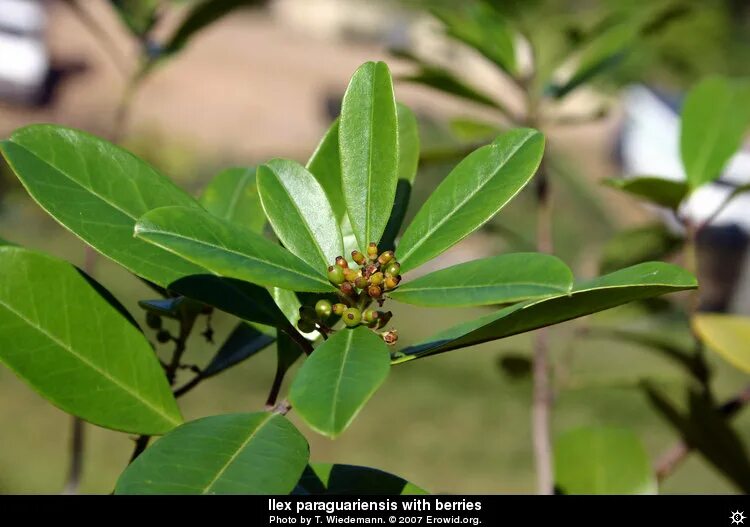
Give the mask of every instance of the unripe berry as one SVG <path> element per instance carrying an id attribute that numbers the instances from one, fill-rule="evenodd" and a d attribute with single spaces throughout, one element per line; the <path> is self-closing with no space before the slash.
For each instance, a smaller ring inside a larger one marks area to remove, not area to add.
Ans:
<path id="1" fill-rule="evenodd" d="M 368 287 L 369 284 L 367 279 L 366 278 L 362 276 L 358 276 L 355 281 L 355 283 L 356 287 L 360 289 L 364 289 Z"/>
<path id="2" fill-rule="evenodd" d="M 348 269 L 348 262 L 342 257 L 344 256 L 337 256 L 335 260 L 335 264 L 340 267 L 344 269 Z"/>
<path id="3" fill-rule="evenodd" d="M 317 328 L 313 320 L 302 318 L 297 322 L 297 326 L 300 331 L 304 333 L 308 333 L 313 331 Z"/>
<path id="4" fill-rule="evenodd" d="M 349 282 L 353 283 L 357 280 L 358 275 L 357 271 L 347 268 L 348 269 L 344 269 L 344 276 L 347 282 Z"/>
<path id="5" fill-rule="evenodd" d="M 158 342 L 163 343 L 164 343 L 168 342 L 171 338 L 169 331 L 163 329 L 158 332 L 156 337 Z"/>
<path id="6" fill-rule="evenodd" d="M 377 311 L 370 309 L 363 311 L 362 317 L 363 319 L 366 323 L 371 323 L 376 321 L 378 318 L 379 313 Z"/>
<path id="7" fill-rule="evenodd" d="M 382 292 L 381 288 L 379 286 L 375 285 L 371 285 L 368 289 L 368 295 L 373 298 L 378 298 L 381 296 Z"/>
<path id="8" fill-rule="evenodd" d="M 343 269 L 339 266 L 335 265 L 328 267 L 328 277 L 329 281 L 335 285 L 339 285 L 344 282 L 345 278 Z"/>
<path id="9" fill-rule="evenodd" d="M 342 318 L 346 326 L 353 327 L 359 324 L 361 320 L 361 312 L 356 308 L 351 307 L 345 310 Z"/>
<path id="10" fill-rule="evenodd" d="M 151 312 L 147 312 L 146 317 L 146 322 L 149 328 L 154 329 L 161 329 L 162 325 L 162 320 L 160 316 L 155 313 Z"/>
<path id="11" fill-rule="evenodd" d="M 366 258 L 364 254 L 363 255 L 360 251 L 354 250 L 356 251 L 352 251 L 352 259 L 360 266 L 365 264 L 366 260 Z"/>
<path id="12" fill-rule="evenodd" d="M 367 250 L 368 257 L 372 260 L 376 260 L 378 253 L 378 249 L 376 243 L 373 242 L 368 245 Z"/>
<path id="13" fill-rule="evenodd" d="M 316 303 L 315 308 L 316 313 L 321 319 L 325 319 L 331 316 L 332 310 L 332 306 L 331 302 L 325 299 L 321 299 Z"/>
<path id="14" fill-rule="evenodd" d="M 385 265 L 392 261 L 394 257 L 394 255 L 393 251 L 387 251 L 383 253 L 378 257 L 378 261 L 381 265 Z"/>
<path id="15" fill-rule="evenodd" d="M 399 263 L 394 261 L 388 264 L 385 269 L 385 274 L 388 276 L 393 276 L 395 277 L 399 275 L 400 269 L 400 265 Z"/>
<path id="16" fill-rule="evenodd" d="M 348 296 L 352 296 L 354 293 L 354 286 L 349 282 L 345 282 L 341 284 L 339 288 L 341 292 Z"/>
<path id="17" fill-rule="evenodd" d="M 344 304 L 342 303 L 338 303 L 333 305 L 332 309 L 334 314 L 341 316 L 347 308 L 348 307 Z"/>
<path id="18" fill-rule="evenodd" d="M 370 277 L 369 281 L 371 285 L 379 285 L 383 282 L 384 278 L 384 276 L 382 272 L 376 272 Z"/>
<path id="19" fill-rule="evenodd" d="M 390 290 L 395 288 L 398 284 L 398 280 L 396 277 L 392 276 L 387 276 L 384 281 L 384 285 L 386 290 Z"/>

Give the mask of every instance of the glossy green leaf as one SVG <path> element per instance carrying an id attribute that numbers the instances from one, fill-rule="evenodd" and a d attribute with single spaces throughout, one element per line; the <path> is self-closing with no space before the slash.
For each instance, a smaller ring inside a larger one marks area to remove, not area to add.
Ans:
<path id="1" fill-rule="evenodd" d="M 684 240 L 681 236 L 674 234 L 661 222 L 625 230 L 618 232 L 608 240 L 604 247 L 600 265 L 600 272 L 605 273 L 647 261 L 663 259 L 682 246 Z"/>
<path id="2" fill-rule="evenodd" d="M 191 276 L 180 279 L 170 285 L 170 290 L 209 305 L 246 321 L 277 327 L 287 327 L 289 323 L 284 313 L 280 310 L 269 291 L 265 288 L 245 281 L 231 278 L 225 278 L 214 275 L 205 274 Z"/>
<path id="3" fill-rule="evenodd" d="M 300 319 L 300 308 L 302 304 L 299 298 L 295 292 L 279 288 L 273 288 L 269 291 L 272 296 L 275 303 L 293 328 L 297 329 L 297 324 Z M 308 333 L 300 333 L 307 339 L 313 341 L 321 336 L 316 330 Z M 306 303 L 306 305 L 314 305 L 318 299 Z M 325 295 L 320 295 L 321 299 Z M 317 297 L 319 295 L 312 295 Z"/>
<path id="4" fill-rule="evenodd" d="M 488 95 L 479 91 L 461 79 L 449 72 L 440 68 L 422 64 L 416 73 L 399 77 L 399 80 L 418 84 L 432 88 L 465 100 L 495 109 L 507 113 L 505 107 L 499 102 Z"/>
<path id="5" fill-rule="evenodd" d="M 306 360 L 294 379 L 290 392 L 289 399 L 298 414 L 315 431 L 332 438 L 336 437 L 346 429 L 369 399 L 385 380 L 389 371 L 389 350 L 381 337 L 365 327 L 354 329 L 342 329 L 320 345 Z"/>
<path id="6" fill-rule="evenodd" d="M 708 395 L 691 390 L 687 395 L 686 411 L 680 410 L 655 387 L 647 383 L 643 387 L 650 402 L 663 418 L 671 424 L 689 447 L 696 450 L 747 495 L 750 491 L 750 458 L 741 438 L 730 425 L 726 416 L 717 407 L 716 403 Z"/>
<path id="7" fill-rule="evenodd" d="M 750 123 L 750 83 L 731 80 L 719 77 L 711 77 L 702 81 L 689 92 L 683 105 L 681 126 L 680 147 L 683 164 L 689 185 L 693 189 L 717 179 L 732 156 L 739 148 Z"/>
<path id="8" fill-rule="evenodd" d="M 349 218 L 360 249 L 364 250 L 370 242 L 379 242 L 388 221 L 394 201 L 399 172 L 398 157 L 398 127 L 397 112 L 390 72 L 386 64 L 381 62 L 367 62 L 354 73 L 343 99 L 339 128 L 339 144 L 341 160 L 342 187 Z"/>
<path id="9" fill-rule="evenodd" d="M 640 299 L 649 298 L 677 291 L 697 288 L 697 281 L 692 275 L 680 267 L 659 262 L 648 262 L 624 269 L 575 286 L 569 294 L 563 294 L 513 305 L 475 320 L 455 326 L 434 336 L 425 343 L 415 345 L 402 351 L 402 356 L 395 359 L 396 363 L 478 344 L 507 337 L 605 310 Z"/>
<path id="10" fill-rule="evenodd" d="M 407 280 L 395 290 L 389 293 L 390 297 L 401 302 L 431 307 L 453 307 L 498 304 L 515 302 L 569 292 L 573 285 L 573 275 L 569 268 L 560 260 L 553 256 L 540 253 L 516 253 L 480 259 L 460 264 L 424 275 L 414 280 Z"/>
<path id="11" fill-rule="evenodd" d="M 153 208 L 172 205 L 202 210 L 192 198 L 137 157 L 103 140 L 79 131 L 52 125 L 32 125 L 16 131 L 9 140 L 0 143 L 0 149 L 11 167 L 35 201 L 55 219 L 98 251 L 140 276 L 164 287 L 181 276 L 205 272 L 205 270 L 177 256 L 133 237 L 133 228 L 137 219 Z"/>
<path id="12" fill-rule="evenodd" d="M 144 335 L 90 284 L 90 280 L 68 263 L 18 247 L 0 246 L 0 360 L 44 397 L 63 410 L 100 426 L 140 434 L 162 434 L 181 423 L 182 419 L 161 367 Z"/>
<path id="13" fill-rule="evenodd" d="M 703 313 L 693 317 L 692 324 L 694 330 L 708 347 L 720 355 L 735 367 L 750 374 L 750 317 L 737 315 Z"/>
<path id="14" fill-rule="evenodd" d="M 440 254 L 487 222 L 529 182 L 539 166 L 544 150 L 544 137 L 539 132 L 529 129 L 516 129 L 501 136 L 493 143 L 480 148 L 461 161 L 441 183 L 424 204 L 403 234 L 396 253 L 403 272 L 415 268 Z"/>
<path id="15" fill-rule="evenodd" d="M 410 200 L 412 187 L 417 173 L 420 154 L 420 145 L 418 125 L 416 118 L 410 109 L 405 105 L 398 103 L 397 107 L 398 113 L 399 141 L 399 170 L 397 186 L 392 211 L 379 245 L 381 251 L 395 249 L 395 240 L 402 226 Z"/>
<path id="16" fill-rule="evenodd" d="M 261 204 L 256 183 L 256 169 L 252 167 L 233 167 L 225 170 L 216 175 L 204 189 L 199 201 L 207 211 L 220 218 L 236 224 L 258 234 L 262 234 L 266 220 Z"/>
<path id="17" fill-rule="evenodd" d="M 398 476 L 373 468 L 353 465 L 322 463 L 312 463 L 306 467 L 296 489 L 296 494 L 329 495 L 428 495 L 426 491 Z"/>
<path id="18" fill-rule="evenodd" d="M 131 463 L 118 479 L 115 494 L 287 494 L 294 488 L 308 462 L 309 450 L 306 440 L 288 420 L 279 414 L 258 412 L 218 415 L 207 417 L 186 423 L 164 436 Z"/>
<path id="19" fill-rule="evenodd" d="M 256 6 L 263 4 L 266 0 L 203 0 L 191 7 L 187 15 L 168 40 L 164 47 L 165 53 L 174 53 L 182 49 L 194 35 L 223 17 L 240 8 Z"/>
<path id="20" fill-rule="evenodd" d="M 279 239 L 287 249 L 311 266 L 323 272 L 344 252 L 341 233 L 325 191 L 312 174 L 296 162 L 287 160 L 275 159 L 258 168 L 258 189 L 265 214 Z"/>
<path id="21" fill-rule="evenodd" d="M 688 193 L 689 189 L 686 183 L 681 181 L 674 181 L 656 177 L 641 176 L 637 177 L 624 179 L 609 179 L 605 180 L 606 184 L 614 188 L 621 190 L 639 198 L 644 199 L 654 204 L 676 210 L 680 205 Z"/>
<path id="22" fill-rule="evenodd" d="M 246 323 L 240 322 L 219 349 L 208 365 L 202 370 L 200 376 L 203 378 L 207 378 L 217 374 L 249 358 L 266 348 L 276 340 L 274 337 L 261 332 Z"/>
<path id="23" fill-rule="evenodd" d="M 577 494 L 600 495 L 613 494 L 657 494 L 657 480 L 652 470 L 648 455 L 640 441 L 633 431 L 627 429 L 596 427 L 589 427 L 568 431 L 556 440 L 554 450 L 556 486 L 565 494 Z"/>
<path id="24" fill-rule="evenodd" d="M 342 222 L 347 213 L 342 187 L 341 166 L 341 160 L 339 150 L 339 119 L 336 119 L 331 125 L 307 163 L 306 168 L 313 175 L 323 188 L 336 217 L 337 221 Z"/>
<path id="25" fill-rule="evenodd" d="M 431 11 L 445 26 L 448 34 L 471 47 L 504 70 L 513 75 L 517 71 L 513 31 L 497 11 L 482 3 L 459 3 L 458 8 L 434 7 Z"/>
<path id="26" fill-rule="evenodd" d="M 135 236 L 195 263 L 219 276 L 238 279 L 269 287 L 276 286 L 292 290 L 326 292 L 333 288 L 322 273 L 311 268 L 301 260 L 282 247 L 261 236 L 202 211 L 180 207 L 164 207 L 150 212 L 141 217 L 135 227 Z"/>

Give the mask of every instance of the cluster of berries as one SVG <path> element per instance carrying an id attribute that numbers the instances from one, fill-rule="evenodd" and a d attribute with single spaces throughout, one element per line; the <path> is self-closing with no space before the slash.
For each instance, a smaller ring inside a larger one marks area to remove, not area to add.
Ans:
<path id="1" fill-rule="evenodd" d="M 347 327 L 354 327 L 364 324 L 376 331 L 385 327 L 391 319 L 392 313 L 368 308 L 369 303 L 376 301 L 381 308 L 385 300 L 384 293 L 397 287 L 401 280 L 400 265 L 395 259 L 393 251 L 385 251 L 379 254 L 376 243 L 370 243 L 367 249 L 367 256 L 356 250 L 352 252 L 352 259 L 360 268 L 350 268 L 348 262 L 341 256 L 337 257 L 335 264 L 328 267 L 328 277 L 332 284 L 338 286 L 341 302 L 333 304 L 325 299 L 318 300 L 314 308 L 303 306 L 300 311 L 299 329 L 304 332 L 318 330 L 324 334 L 332 332 L 325 321 L 333 315 L 338 315 Z M 397 339 L 397 332 L 393 330 L 381 334 L 387 344 L 394 344 Z"/>

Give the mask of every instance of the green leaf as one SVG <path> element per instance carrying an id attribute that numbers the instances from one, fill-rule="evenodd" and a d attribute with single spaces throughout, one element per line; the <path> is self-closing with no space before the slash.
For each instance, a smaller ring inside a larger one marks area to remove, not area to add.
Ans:
<path id="1" fill-rule="evenodd" d="M 475 320 L 455 326 L 432 337 L 429 341 L 406 348 L 394 362 L 398 363 L 422 357 L 453 350 L 507 337 L 605 310 L 640 299 L 649 298 L 677 291 L 697 288 L 697 281 L 692 275 L 680 267 L 659 262 L 648 262 L 621 270 L 578 285 L 569 293 L 516 304 Z"/>
<path id="2" fill-rule="evenodd" d="M 354 73 L 343 99 L 339 130 L 339 141 L 341 161 L 342 187 L 349 218 L 360 249 L 364 251 L 370 242 L 379 242 L 388 221 L 394 200 L 399 172 L 398 155 L 398 137 L 397 112 L 390 72 L 384 62 L 367 62 Z"/>
<path id="3" fill-rule="evenodd" d="M 174 253 L 220 276 L 242 280 L 269 287 L 275 286 L 293 290 L 321 292 L 330 291 L 333 287 L 323 276 L 322 272 L 317 272 L 285 249 L 261 236 L 199 210 L 180 207 L 164 207 L 152 211 L 141 217 L 135 227 L 135 236 Z"/>
<path id="4" fill-rule="evenodd" d="M 652 471 L 648 455 L 640 441 L 633 431 L 627 429 L 596 427 L 589 427 L 568 431 L 556 440 L 554 450 L 556 485 L 566 494 L 604 495 L 609 494 L 657 494 L 657 481 Z"/>
<path id="5" fill-rule="evenodd" d="M 164 47 L 165 53 L 174 53 L 181 50 L 194 35 L 221 18 L 239 8 L 256 6 L 263 4 L 266 0 L 203 0 L 192 8 L 168 40 Z"/>
<path id="6" fill-rule="evenodd" d="M 91 286 L 90 279 L 68 263 L 18 247 L 0 246 L 0 360 L 46 399 L 63 410 L 100 426 L 137 434 L 162 434 L 181 423 L 182 419 L 161 367 L 148 342 L 139 330 Z"/>
<path id="7" fill-rule="evenodd" d="M 735 367 L 750 374 L 750 317 L 737 315 L 715 314 L 697 314 L 693 317 L 692 324 L 694 330 L 704 343 L 711 349 L 716 352 Z"/>
<path id="8" fill-rule="evenodd" d="M 262 333 L 245 322 L 241 322 L 235 328 L 228 338 L 222 345 L 208 365 L 202 370 L 200 376 L 203 378 L 207 378 L 217 374 L 247 359 L 266 348 L 277 339 L 269 335 Z"/>
<path id="9" fill-rule="evenodd" d="M 603 182 L 612 187 L 648 201 L 654 204 L 676 210 L 687 195 L 689 188 L 685 182 L 669 180 L 657 177 L 640 176 L 638 177 L 623 179 L 608 179 Z"/>
<path id="10" fill-rule="evenodd" d="M 729 424 L 727 418 L 717 410 L 715 402 L 704 394 L 691 391 L 687 394 L 687 412 L 681 412 L 654 387 L 647 383 L 643 387 L 652 405 L 679 433 L 686 444 L 691 448 L 696 450 L 745 493 L 750 493 L 750 460 L 742 440 Z"/>
<path id="11" fill-rule="evenodd" d="M 153 26 L 157 19 L 157 9 L 159 4 L 159 0 L 110 0 L 110 3 L 116 11 L 122 21 L 132 33 L 138 36 L 145 35 Z"/>
<path id="12" fill-rule="evenodd" d="M 275 159 L 258 168 L 258 188 L 263 208 L 267 217 L 279 239 L 287 249 L 311 266 L 323 272 L 343 253 L 343 244 L 340 230 L 335 219 L 333 211 L 323 187 L 316 181 L 315 177 L 302 166 L 294 161 Z"/>
<path id="13" fill-rule="evenodd" d="M 338 222 L 342 222 L 346 216 L 347 212 L 342 188 L 341 161 L 339 150 L 339 119 L 336 119 L 331 125 L 309 160 L 306 166 L 309 172 L 313 174 L 324 190 Z"/>
<path id="14" fill-rule="evenodd" d="M 539 166 L 544 150 L 544 136 L 532 129 L 516 129 L 501 136 L 493 143 L 474 151 L 457 165 L 426 201 L 404 233 L 399 244 L 397 255 L 403 272 L 413 269 L 437 256 L 473 232 L 487 222 L 529 182 Z"/>
<path id="15" fill-rule="evenodd" d="M 374 468 L 353 465 L 322 463 L 313 463 L 306 467 L 296 489 L 296 494 L 329 495 L 426 495 L 429 493 L 400 477 Z"/>
<path id="16" fill-rule="evenodd" d="M 673 233 L 661 222 L 649 225 L 619 231 L 605 243 L 600 264 L 600 272 L 605 273 L 647 261 L 663 259 L 683 245 L 683 238 Z"/>
<path id="17" fill-rule="evenodd" d="M 573 276 L 569 268 L 556 257 L 540 253 L 517 253 L 475 260 L 430 273 L 413 280 L 406 281 L 395 290 L 389 293 L 390 297 L 401 302 L 431 307 L 453 307 L 498 304 L 515 302 L 569 292 L 573 284 Z"/>
<path id="18" fill-rule="evenodd" d="M 399 175 L 392 211 L 379 245 L 380 250 L 395 250 L 395 240 L 400 230 L 408 208 L 413 184 L 417 174 L 420 152 L 420 145 L 418 125 L 416 118 L 409 108 L 402 104 L 398 103 L 397 108 L 398 112 L 399 144 Z"/>
<path id="19" fill-rule="evenodd" d="M 354 329 L 342 329 L 320 345 L 306 360 L 294 379 L 288 398 L 298 414 L 312 429 L 328 437 L 335 438 L 347 428 L 365 404 L 385 380 L 389 371 L 389 350 L 381 337 L 365 327 Z"/>
<path id="20" fill-rule="evenodd" d="M 702 81 L 689 92 L 683 104 L 680 143 L 681 155 L 688 183 L 693 190 L 718 178 L 729 160 L 739 148 L 750 123 L 750 83 L 731 80 L 719 77 L 711 77 Z"/>
<path id="21" fill-rule="evenodd" d="M 170 290 L 209 305 L 246 321 L 277 327 L 287 327 L 289 324 L 285 315 L 279 308 L 267 289 L 245 281 L 231 278 L 223 278 L 213 275 L 204 274 L 186 277 L 178 280 L 170 285 Z"/>
<path id="22" fill-rule="evenodd" d="M 500 16 L 498 12 L 485 4 L 479 3 L 461 7 L 457 9 L 436 7 L 429 10 L 445 25 L 448 34 L 471 47 L 504 70 L 514 76 L 517 70 L 514 42 L 514 35 L 506 21 Z"/>
<path id="23" fill-rule="evenodd" d="M 56 220 L 97 250 L 139 276 L 163 286 L 167 285 L 182 276 L 206 272 L 201 268 L 170 253 L 133 237 L 133 229 L 137 219 L 153 208 L 172 205 L 191 208 L 198 212 L 202 209 L 192 198 L 144 162 L 131 154 L 103 140 L 83 132 L 52 125 L 32 125 L 16 131 L 9 140 L 0 143 L 0 149 L 11 167 L 34 200 Z"/>
<path id="24" fill-rule="evenodd" d="M 507 113 L 505 107 L 488 95 L 479 91 L 451 73 L 440 68 L 423 64 L 416 73 L 410 75 L 400 76 L 398 79 L 405 82 L 409 82 L 429 87 L 468 101 L 493 108 L 502 112 Z"/>
<path id="25" fill-rule="evenodd" d="M 305 439 L 287 419 L 277 413 L 256 412 L 219 415 L 207 417 L 186 423 L 164 436 L 131 463 L 118 479 L 115 494 L 288 494 L 295 486 L 306 466 L 309 454 L 309 448 Z"/>
<path id="26" fill-rule="evenodd" d="M 216 175 L 204 189 L 199 201 L 207 211 L 220 218 L 243 227 L 258 234 L 262 235 L 266 220 L 261 204 L 256 183 L 256 169 L 252 167 L 233 167 L 225 170 Z"/>

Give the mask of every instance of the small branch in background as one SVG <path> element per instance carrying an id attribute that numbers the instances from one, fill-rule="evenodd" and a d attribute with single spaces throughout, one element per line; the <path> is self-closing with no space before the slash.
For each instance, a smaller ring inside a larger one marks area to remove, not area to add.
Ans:
<path id="1" fill-rule="evenodd" d="M 147 447 L 150 440 L 151 436 L 145 435 L 141 435 L 136 439 L 135 443 L 135 447 L 128 464 L 131 464 L 138 456 L 144 452 Z"/>
<path id="2" fill-rule="evenodd" d="M 78 494 L 83 470 L 83 463 L 85 439 L 84 421 L 78 417 L 72 416 L 72 435 L 70 447 L 71 452 L 69 469 L 65 485 L 62 494 L 67 495 L 73 495 Z"/>
<path id="3" fill-rule="evenodd" d="M 685 460 L 692 450 L 684 441 L 680 441 L 663 454 L 655 464 L 654 469 L 658 481 L 661 482 L 673 473 L 681 463 Z M 750 402 L 750 384 L 734 397 L 722 404 L 717 410 L 721 415 L 728 419 L 735 417 L 739 412 L 743 408 Z"/>
<path id="4" fill-rule="evenodd" d="M 281 387 L 285 373 L 285 371 L 280 363 L 277 368 L 273 382 L 266 403 L 266 410 L 272 410 L 276 404 L 276 403 Z"/>

